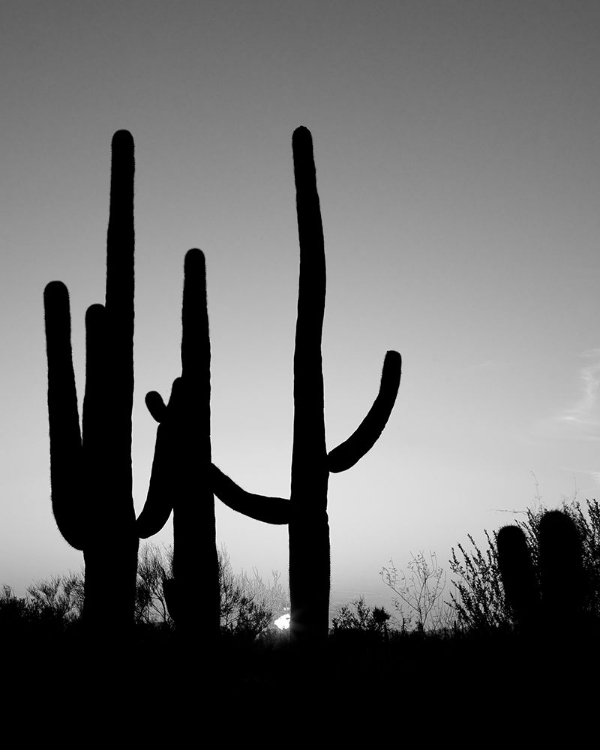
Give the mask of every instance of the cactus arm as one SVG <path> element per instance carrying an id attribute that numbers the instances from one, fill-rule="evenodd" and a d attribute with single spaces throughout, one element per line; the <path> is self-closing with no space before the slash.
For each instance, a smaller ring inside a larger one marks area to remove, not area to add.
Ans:
<path id="1" fill-rule="evenodd" d="M 48 399 L 50 439 L 51 495 L 53 513 L 60 532 L 69 544 L 79 550 L 83 549 L 85 538 L 82 521 L 82 499 L 81 494 L 83 467 L 83 458 L 76 388 L 72 357 L 70 309 L 67 287 L 60 281 L 49 282 L 44 291 L 44 302 L 48 371 Z"/>
<path id="2" fill-rule="evenodd" d="M 149 412 L 156 422 L 160 423 L 165 419 L 167 412 L 167 408 L 161 395 L 155 391 L 151 391 L 146 395 L 145 402 Z"/>
<path id="3" fill-rule="evenodd" d="M 177 498 L 189 496 L 191 487 L 197 485 L 198 457 L 205 455 L 208 448 L 208 465 L 210 465 L 210 347 L 204 254 L 199 250 L 193 249 L 186 253 L 184 268 L 184 283 L 182 313 L 182 337 L 181 350 L 182 376 L 174 380 L 168 406 L 157 391 L 149 392 L 146 397 L 147 409 L 158 424 L 155 451 L 147 499 L 142 512 L 137 520 L 137 530 L 141 538 L 148 538 L 161 530 L 168 520 Z"/>
<path id="4" fill-rule="evenodd" d="M 156 392 L 147 393 L 146 403 L 151 414 L 159 424 L 157 431 L 155 449 L 147 498 L 143 509 L 136 522 L 136 527 L 139 537 L 145 539 L 159 532 L 167 522 L 173 508 L 174 497 L 178 490 L 175 481 L 180 475 L 178 468 L 179 458 L 177 444 L 173 438 L 176 433 L 176 411 L 181 408 L 182 392 L 181 378 L 177 378 L 173 383 L 168 406 L 164 404 L 162 397 Z"/>
<path id="5" fill-rule="evenodd" d="M 360 460 L 373 446 L 380 436 L 389 418 L 395 402 L 400 384 L 401 372 L 401 357 L 399 353 L 394 351 L 388 351 L 385 356 L 379 392 L 369 412 L 354 433 L 346 440 L 329 453 L 327 459 L 329 471 L 335 473 L 341 472 L 350 468 Z"/>
<path id="6" fill-rule="evenodd" d="M 243 489 L 220 470 L 216 465 L 212 464 L 211 469 L 211 481 L 213 491 L 226 506 L 246 516 L 269 524 L 280 525 L 289 523 L 291 502 L 282 498 L 271 497 L 249 493 Z"/>

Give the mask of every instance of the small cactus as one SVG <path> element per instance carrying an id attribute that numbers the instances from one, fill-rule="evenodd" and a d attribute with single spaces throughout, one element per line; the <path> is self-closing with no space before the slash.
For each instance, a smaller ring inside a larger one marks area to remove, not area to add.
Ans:
<path id="1" fill-rule="evenodd" d="M 500 529 L 497 537 L 498 563 L 506 598 L 513 612 L 519 627 L 526 630 L 531 630 L 536 627 L 539 619 L 540 595 L 533 563 L 524 532 L 518 526 L 507 526 Z"/>
<path id="2" fill-rule="evenodd" d="M 506 598 L 513 611 L 517 625 L 523 632 L 534 635 L 542 625 L 549 632 L 559 628 L 576 629 L 583 623 L 585 600 L 585 575 L 583 563 L 583 548 L 579 533 L 573 520 L 563 512 L 555 510 L 544 513 L 539 523 L 539 567 L 537 575 L 523 530 L 516 526 L 505 526 L 498 531 L 498 561 Z M 562 610 L 568 610 L 568 622 L 562 621 L 560 615 Z"/>

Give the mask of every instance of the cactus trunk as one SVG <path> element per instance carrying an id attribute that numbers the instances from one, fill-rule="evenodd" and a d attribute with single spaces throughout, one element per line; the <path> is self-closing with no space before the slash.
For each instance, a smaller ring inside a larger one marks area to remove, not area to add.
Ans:
<path id="1" fill-rule="evenodd" d="M 52 502 L 56 522 L 66 541 L 83 551 L 86 569 L 84 619 L 89 630 L 110 628 L 119 631 L 133 624 L 138 541 L 132 493 L 131 424 L 133 397 L 134 255 L 133 197 L 134 145 L 130 132 L 120 131 L 113 136 L 109 223 L 107 242 L 106 306 L 92 305 L 86 315 L 86 382 L 81 431 L 72 359 L 69 301 L 67 289 L 61 282 L 50 282 L 45 291 Z"/>
<path id="2" fill-rule="evenodd" d="M 294 422 L 289 535 L 289 570 L 291 609 L 291 640 L 301 644 L 323 642 L 328 633 L 331 564 L 327 496 L 329 472 L 346 470 L 362 457 L 372 446 L 383 430 L 395 401 L 400 381 L 400 354 L 388 351 L 385 361 L 380 394 L 364 421 L 350 438 L 328 455 L 326 447 L 324 412 L 324 394 L 321 345 L 326 293 L 326 272 L 324 238 L 311 133 L 301 126 L 294 133 L 292 141 L 300 254 L 299 289 L 294 361 Z"/>
<path id="3" fill-rule="evenodd" d="M 182 315 L 181 376 L 174 381 L 171 395 L 167 406 L 157 392 L 147 394 L 146 402 L 152 415 L 159 423 L 155 460 L 147 503 L 137 522 L 138 533 L 145 538 L 162 528 L 172 509 L 174 542 L 173 579 L 165 581 L 165 592 L 170 612 L 182 640 L 187 643 L 213 641 L 220 629 L 220 598 L 214 498 L 210 481 L 211 458 L 210 415 L 210 346 L 205 259 L 201 250 L 191 249 L 185 257 Z"/>
<path id="4" fill-rule="evenodd" d="M 324 241 L 311 137 L 306 129 L 298 128 L 293 135 L 294 168 L 300 252 L 299 288 L 294 361 L 294 416 L 291 482 L 291 504 L 289 526 L 289 571 L 291 610 L 291 636 L 293 640 L 321 638 L 328 634 L 328 622 L 330 579 L 330 547 L 327 508 L 328 476 L 324 413 L 324 393 L 321 344 L 326 292 L 326 273 Z"/>
<path id="5" fill-rule="evenodd" d="M 385 427 L 394 405 L 400 383 L 401 357 L 397 352 L 388 351 L 385 357 L 379 393 L 366 417 L 350 437 L 328 454 L 325 441 L 324 396 L 321 347 L 326 288 L 325 250 L 311 134 L 306 128 L 300 127 L 294 132 L 292 140 L 300 253 L 299 289 L 294 361 L 294 419 L 290 501 L 251 494 L 243 490 L 217 468 L 212 469 L 212 486 L 219 498 L 232 509 L 264 522 L 289 524 L 289 578 L 291 605 L 291 638 L 297 644 L 315 645 L 324 641 L 328 632 L 330 583 L 330 544 L 327 499 L 329 474 L 347 470 L 371 449 Z"/>

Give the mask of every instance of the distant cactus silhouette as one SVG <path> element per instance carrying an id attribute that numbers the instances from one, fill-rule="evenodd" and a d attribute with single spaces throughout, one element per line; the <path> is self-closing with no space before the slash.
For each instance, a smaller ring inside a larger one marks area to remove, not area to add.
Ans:
<path id="1" fill-rule="evenodd" d="M 329 472 L 342 472 L 354 465 L 375 443 L 387 423 L 398 392 L 401 372 L 401 357 L 396 351 L 388 351 L 385 357 L 379 393 L 368 414 L 351 437 L 328 454 L 325 441 L 324 401 L 321 344 L 326 282 L 324 242 L 311 135 L 308 129 L 301 127 L 294 132 L 292 141 L 300 250 L 300 275 L 294 361 L 294 415 L 291 496 L 290 502 L 277 498 L 265 498 L 245 492 L 217 468 L 213 468 L 213 490 L 221 500 L 234 509 L 270 523 L 289 523 L 289 573 L 291 608 L 291 636 L 298 643 L 321 641 L 328 633 L 330 581 L 330 545 L 327 509 L 327 492 Z"/>
<path id="2" fill-rule="evenodd" d="M 546 618 L 557 617 L 561 610 L 568 612 L 571 625 L 581 624 L 584 612 L 586 587 L 586 580 L 583 562 L 583 550 L 582 541 L 574 521 L 561 511 L 549 511 L 542 518 L 540 524 L 540 552 L 541 596 Z"/>
<path id="3" fill-rule="evenodd" d="M 506 598 L 513 612 L 518 625 L 525 630 L 536 627 L 539 619 L 540 595 L 535 570 L 524 532 L 518 526 L 507 526 L 500 529 L 497 537 L 498 563 Z"/>
<path id="4" fill-rule="evenodd" d="M 130 132 L 119 131 L 113 136 L 109 221 L 107 243 L 107 273 L 105 305 L 92 305 L 86 313 L 86 382 L 81 431 L 72 358 L 69 298 L 66 286 L 60 281 L 49 282 L 44 293 L 48 373 L 52 506 L 57 525 L 67 542 L 83 552 L 86 567 L 84 618 L 87 624 L 120 629 L 132 623 L 135 592 L 138 540 L 132 494 L 131 442 L 133 393 L 134 259 L 133 189 L 134 167 L 134 144 Z"/>
<path id="5" fill-rule="evenodd" d="M 542 516 L 539 526 L 539 571 L 537 576 L 531 553 L 528 548 L 524 532 L 516 526 L 504 526 L 498 533 L 498 562 L 506 597 L 512 609 L 519 627 L 524 633 L 535 634 L 541 624 L 552 630 L 559 622 L 562 629 L 576 629 L 583 623 L 585 599 L 585 579 L 582 542 L 575 524 L 569 516 L 560 511 L 548 511 Z M 568 622 L 562 621 L 559 614 L 568 611 Z"/>

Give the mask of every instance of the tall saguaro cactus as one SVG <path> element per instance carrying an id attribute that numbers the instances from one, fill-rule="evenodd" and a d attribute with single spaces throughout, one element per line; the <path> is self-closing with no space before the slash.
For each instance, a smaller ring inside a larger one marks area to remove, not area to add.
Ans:
<path id="1" fill-rule="evenodd" d="M 191 249 L 185 257 L 182 315 L 181 376 L 174 381 L 168 406 L 157 392 L 147 393 L 146 404 L 151 414 L 159 424 L 155 457 L 146 505 L 137 521 L 137 532 L 143 539 L 162 529 L 173 509 L 174 549 L 174 578 L 165 582 L 165 591 L 169 607 L 179 632 L 188 640 L 192 634 L 202 643 L 218 634 L 220 622 L 220 599 L 214 498 L 210 483 L 211 451 L 210 426 L 210 345 L 206 285 L 205 255 L 199 250 Z"/>
<path id="2" fill-rule="evenodd" d="M 173 511 L 174 543 L 174 578 L 165 581 L 165 593 L 169 610 L 185 643 L 189 646 L 192 637 L 198 642 L 212 642 L 220 627 L 220 598 L 215 509 L 212 482 L 228 490 L 229 504 L 246 515 L 273 523 L 287 523 L 289 502 L 276 498 L 250 497 L 242 491 L 241 505 L 236 495 L 236 486 L 213 466 L 211 478 L 210 346 L 205 257 L 199 249 L 191 249 L 185 258 L 182 315 L 181 376 L 174 381 L 167 406 L 158 392 L 149 392 L 145 398 L 148 409 L 158 424 L 156 448 L 147 500 L 144 509 L 137 520 L 137 532 L 142 539 L 159 532 Z"/>
<path id="3" fill-rule="evenodd" d="M 290 502 L 275 498 L 265 498 L 245 492 L 217 468 L 213 466 L 213 490 L 225 504 L 252 517 L 272 523 L 289 523 L 289 572 L 291 607 L 291 636 L 298 643 L 321 641 L 328 633 L 330 582 L 330 543 L 327 507 L 328 474 L 347 470 L 370 450 L 385 427 L 395 402 L 400 382 L 401 358 L 399 353 L 389 350 L 385 357 L 379 393 L 368 414 L 351 437 L 329 453 L 326 449 L 321 341 L 325 306 L 326 278 L 324 241 L 311 134 L 306 128 L 300 127 L 294 132 L 292 141 L 300 251 L 299 289 L 294 361 L 294 420 Z"/>
<path id="4" fill-rule="evenodd" d="M 86 380 L 81 430 L 71 348 L 69 297 L 66 286 L 60 281 L 49 282 L 44 293 L 48 373 L 52 507 L 57 524 L 67 542 L 83 552 L 85 561 L 85 595 L 84 618 L 88 625 L 128 626 L 133 620 L 138 542 L 132 493 L 132 473 L 131 450 L 133 392 L 134 262 L 134 227 L 133 212 L 134 144 L 130 132 L 118 131 L 113 138 L 109 221 L 107 241 L 107 276 L 105 305 L 91 305 L 86 314 Z"/>

